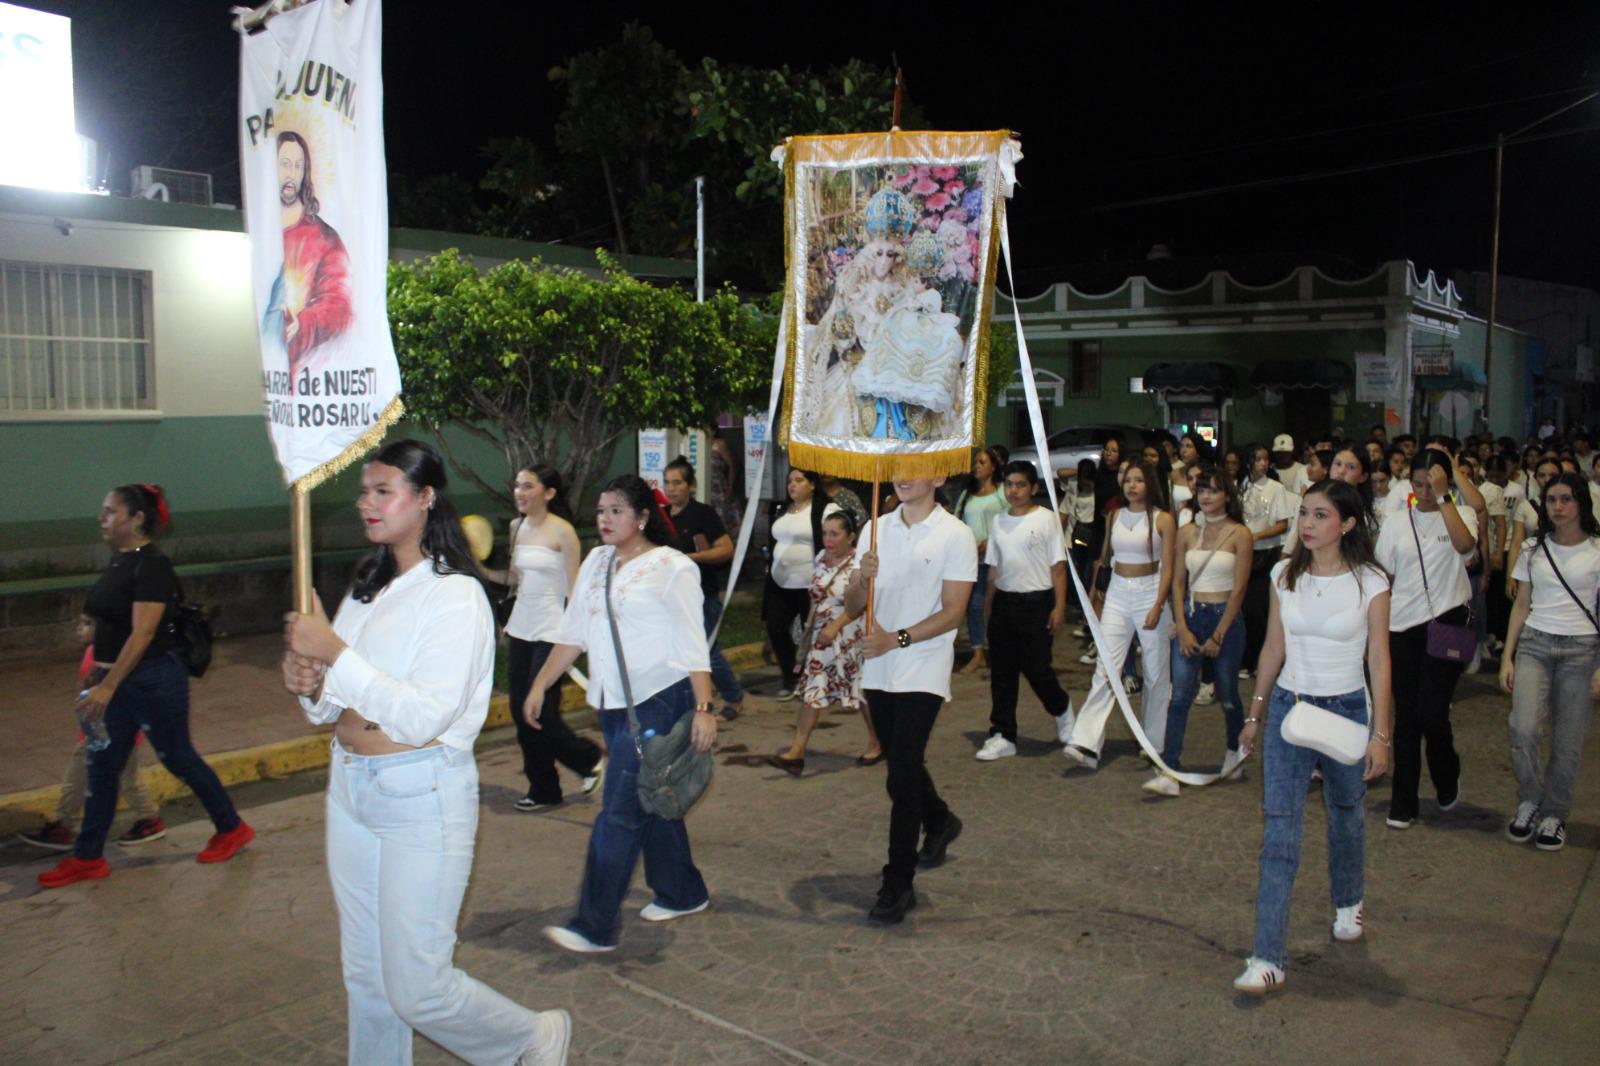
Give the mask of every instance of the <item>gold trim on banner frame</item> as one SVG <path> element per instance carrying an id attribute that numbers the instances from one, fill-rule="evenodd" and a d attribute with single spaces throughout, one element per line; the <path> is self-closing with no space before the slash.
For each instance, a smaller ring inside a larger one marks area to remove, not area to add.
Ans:
<path id="1" fill-rule="evenodd" d="M 786 449 L 791 466 L 864 481 L 873 475 L 875 461 L 885 480 L 947 476 L 968 472 L 973 450 L 983 444 L 987 430 L 988 384 L 993 304 L 998 272 L 1006 196 L 1001 191 L 1002 179 L 999 155 L 1013 137 L 1010 130 L 958 133 L 934 131 L 893 131 L 785 138 L 784 147 L 784 237 L 786 333 L 783 339 L 786 349 L 781 413 L 774 439 Z M 982 288 L 989 298 L 979 302 L 973 358 L 971 444 L 951 449 L 913 453 L 859 452 L 796 441 L 791 436 L 800 328 L 796 302 L 794 208 L 798 167 L 801 163 L 846 164 L 862 157 L 860 141 L 880 141 L 878 150 L 867 154 L 893 159 L 984 155 L 992 158 L 994 190 L 990 210 L 989 245 L 982 276 Z M 851 145 L 848 151 L 833 151 L 842 141 Z"/>
<path id="2" fill-rule="evenodd" d="M 384 410 L 375 424 L 333 458 L 320 464 L 295 481 L 292 486 L 295 490 L 307 493 L 360 459 L 363 455 L 377 446 L 388 431 L 404 415 L 405 409 L 401 397 L 397 395 Z"/>

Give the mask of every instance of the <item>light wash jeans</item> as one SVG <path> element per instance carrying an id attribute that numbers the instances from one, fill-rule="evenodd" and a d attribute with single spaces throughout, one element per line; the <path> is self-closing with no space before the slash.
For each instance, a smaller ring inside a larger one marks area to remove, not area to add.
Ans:
<path id="1" fill-rule="evenodd" d="M 382 757 L 349 754 L 334 741 L 327 803 L 327 863 L 340 918 L 342 968 L 347 991 L 349 1062 L 364 1064 L 411 1064 L 414 1029 L 468 1063 L 507 1066 L 529 1049 L 537 1030 L 537 1015 L 470 977 L 452 964 L 457 922 L 472 863 L 478 816 L 478 773 L 472 754 L 441 745 Z"/>
<path id="2" fill-rule="evenodd" d="M 1282 967 L 1286 964 L 1291 895 L 1300 860 L 1307 783 L 1314 768 L 1321 768 L 1327 825 L 1330 892 L 1333 908 L 1354 905 L 1364 898 L 1364 764 L 1345 765 L 1282 739 L 1282 721 L 1297 697 L 1276 685 L 1270 699 L 1262 746 L 1264 783 L 1263 805 L 1265 823 L 1260 863 L 1253 956 Z M 1301 696 L 1306 701 L 1358 722 L 1367 722 L 1366 692 L 1360 690 L 1334 697 Z"/>
<path id="3" fill-rule="evenodd" d="M 1170 607 L 1164 604 L 1156 628 L 1142 629 L 1144 619 L 1155 604 L 1160 582 L 1160 574 L 1129 578 L 1113 573 L 1100 616 L 1100 623 L 1105 639 L 1089 693 L 1078 713 L 1069 743 L 1098 756 L 1103 746 L 1107 721 L 1116 703 L 1106 672 L 1121 672 L 1135 635 L 1140 642 L 1143 683 L 1141 699 L 1141 724 L 1157 752 L 1163 747 L 1171 690 L 1169 666 L 1172 624 Z"/>
<path id="4" fill-rule="evenodd" d="M 1179 769 L 1190 710 L 1198 689 L 1205 663 L 1215 663 L 1215 691 L 1224 714 L 1226 746 L 1229 752 L 1237 749 L 1239 736 L 1243 728 L 1244 713 L 1238 687 L 1238 674 L 1245 646 L 1242 612 L 1229 627 L 1217 655 L 1213 658 L 1199 652 L 1192 656 L 1183 655 L 1178 637 L 1174 636 L 1171 644 L 1172 696 L 1167 715 L 1165 743 L 1161 750 L 1162 761 L 1172 769 Z M 1194 602 L 1185 624 L 1202 645 L 1213 635 L 1226 609 L 1226 602 Z"/>
<path id="5" fill-rule="evenodd" d="M 1538 803 L 1541 814 L 1566 820 L 1570 815 L 1574 785 L 1594 705 L 1589 686 L 1600 652 L 1600 638 L 1593 634 L 1570 636 L 1554 635 L 1524 626 L 1517 644 L 1512 707 L 1509 726 L 1518 801 Z M 1547 769 L 1540 766 L 1540 748 L 1548 724 L 1551 736 L 1551 750 Z"/>

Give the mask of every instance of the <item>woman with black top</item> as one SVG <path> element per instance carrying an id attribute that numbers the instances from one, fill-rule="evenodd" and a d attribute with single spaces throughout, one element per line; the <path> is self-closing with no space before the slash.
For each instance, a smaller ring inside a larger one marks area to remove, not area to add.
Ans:
<path id="1" fill-rule="evenodd" d="M 95 620 L 94 667 L 77 707 L 86 718 L 103 718 L 110 745 L 100 751 L 87 751 L 87 793 L 84 816 L 72 854 L 38 879 L 48 889 L 109 876 L 111 870 L 101 853 L 116 810 L 119 780 L 141 728 L 165 767 L 195 792 L 217 829 L 196 859 L 203 863 L 225 862 L 254 839 L 253 829 L 240 818 L 224 786 L 194 748 L 188 731 L 189 676 L 176 651 L 176 638 L 166 623 L 177 594 L 176 576 L 171 563 L 150 540 L 168 525 L 168 507 L 161 489 L 148 483 L 117 487 L 105 496 L 100 513 L 101 535 L 114 551 L 111 563 L 85 599 L 85 612 Z"/>
<path id="2" fill-rule="evenodd" d="M 780 668 L 780 680 L 776 698 L 785 701 L 797 693 L 796 659 L 798 651 L 791 630 L 796 620 L 805 620 L 810 608 L 810 589 L 815 557 L 822 547 L 822 518 L 840 509 L 819 491 L 819 478 L 814 472 L 791 469 L 787 478 L 788 504 L 775 504 L 769 526 L 771 538 L 769 568 L 763 603 L 763 614 L 768 636 Z"/>
<path id="3" fill-rule="evenodd" d="M 1407 513 L 1391 515 L 1384 523 L 1375 548 L 1376 562 L 1393 575 L 1391 612 L 1389 621 L 1395 717 L 1393 781 L 1387 827 L 1398 830 L 1408 829 L 1418 814 L 1418 795 L 1424 747 L 1440 810 L 1449 812 L 1460 799 L 1460 759 L 1453 742 L 1449 705 L 1466 660 L 1440 658 L 1430 654 L 1429 627 L 1435 621 L 1457 626 L 1469 624 L 1471 589 L 1465 561 L 1477 547 L 1477 519 L 1471 507 L 1458 507 L 1448 497 L 1453 469 L 1448 454 L 1433 448 L 1418 452 L 1412 463 L 1410 485 L 1415 501 Z"/>

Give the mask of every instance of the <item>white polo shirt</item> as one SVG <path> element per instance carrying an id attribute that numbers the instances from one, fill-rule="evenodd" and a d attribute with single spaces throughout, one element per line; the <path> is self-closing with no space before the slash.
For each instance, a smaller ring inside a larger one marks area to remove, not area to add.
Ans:
<path id="1" fill-rule="evenodd" d="M 967 525 L 937 505 L 923 521 L 907 526 L 903 506 L 877 520 L 876 547 L 879 563 L 874 595 L 874 625 L 892 633 L 911 627 L 941 610 L 943 581 L 977 582 L 976 540 Z M 893 692 L 926 692 L 949 698 L 955 633 L 952 629 L 931 640 L 916 642 L 906 648 L 894 648 L 879 657 L 865 659 L 862 668 L 862 688 Z M 857 564 L 872 542 L 870 530 L 858 540 Z"/>

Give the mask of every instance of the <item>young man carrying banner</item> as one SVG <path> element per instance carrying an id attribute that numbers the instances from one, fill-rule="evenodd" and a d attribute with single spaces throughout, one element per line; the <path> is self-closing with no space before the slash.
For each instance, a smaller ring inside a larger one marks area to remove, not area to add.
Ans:
<path id="1" fill-rule="evenodd" d="M 959 834 L 963 824 L 939 796 L 925 764 L 926 747 L 939 709 L 949 697 L 955 632 L 965 612 L 977 574 L 976 542 L 968 526 L 937 505 L 934 494 L 945 478 L 894 481 L 900 507 L 877 519 L 876 539 L 864 535 L 857 553 L 858 569 L 845 593 L 846 608 L 854 615 L 867 609 L 867 581 L 877 579 L 871 632 L 865 640 L 862 684 L 874 727 L 887 758 L 887 788 L 891 801 L 888 860 L 877 900 L 867 917 L 882 924 L 898 923 L 917 902 L 912 886 L 916 870 L 941 866 L 948 846 Z"/>

